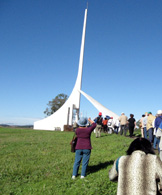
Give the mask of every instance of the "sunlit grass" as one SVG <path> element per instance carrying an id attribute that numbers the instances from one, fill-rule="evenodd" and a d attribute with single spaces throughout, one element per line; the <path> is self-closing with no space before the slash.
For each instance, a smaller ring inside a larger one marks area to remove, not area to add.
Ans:
<path id="1" fill-rule="evenodd" d="M 103 133 L 101 138 L 95 138 L 95 134 L 92 133 L 91 139 L 93 147 L 87 172 L 87 177 L 81 180 L 78 176 L 74 181 L 71 178 L 75 154 L 70 152 L 70 142 L 74 132 L 69 132 L 37 131 L 29 129 L 18 129 L 0 128 L 0 194 L 30 194 L 34 195 L 39 194 L 53 194 L 60 195 L 67 194 L 71 195 L 75 194 L 78 195 L 89 194 L 87 195 L 96 194 L 96 195 L 101 194 L 115 195 L 116 193 L 117 183 L 110 182 L 108 178 L 108 172 L 116 158 L 124 154 L 132 140 L 123 136 L 112 134 L 111 135 Z M 81 168 L 78 173 L 81 174 Z"/>

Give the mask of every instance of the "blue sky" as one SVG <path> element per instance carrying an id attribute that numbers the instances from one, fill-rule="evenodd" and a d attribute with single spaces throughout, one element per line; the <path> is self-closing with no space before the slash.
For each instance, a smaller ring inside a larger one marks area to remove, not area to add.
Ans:
<path id="1" fill-rule="evenodd" d="M 47 103 L 60 93 L 71 94 L 77 76 L 82 32 L 84 16 L 84 11 L 86 7 L 87 1 L 83 0 L 62 0 L 58 1 L 54 0 L 13 0 L 0 0 L 0 24 L 1 28 L 0 33 L 0 123 L 25 124 L 31 124 L 35 121 L 45 117 L 44 112 L 47 106 Z M 162 97 L 161 83 L 162 61 L 162 0 L 134 0 L 130 1 L 126 0 L 89 0 L 86 35 L 84 59 L 82 83 L 82 90 L 111 110 L 119 115 L 123 112 L 128 116 L 132 112 L 138 120 L 144 112 L 151 111 L 155 115 L 157 110 L 162 108 L 160 97 Z M 81 113 L 85 116 L 95 117 L 99 112 L 82 96 L 81 99 Z"/>

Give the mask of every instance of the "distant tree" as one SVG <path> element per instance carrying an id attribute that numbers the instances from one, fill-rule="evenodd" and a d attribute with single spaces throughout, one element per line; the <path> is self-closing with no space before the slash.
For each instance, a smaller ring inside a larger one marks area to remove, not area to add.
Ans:
<path id="1" fill-rule="evenodd" d="M 48 105 L 47 103 L 48 106 L 44 112 L 44 115 L 45 113 L 48 117 L 49 116 L 51 115 L 55 112 L 65 103 L 68 98 L 68 96 L 66 94 L 62 93 L 60 94 L 59 94 L 51 101 L 49 101 Z"/>

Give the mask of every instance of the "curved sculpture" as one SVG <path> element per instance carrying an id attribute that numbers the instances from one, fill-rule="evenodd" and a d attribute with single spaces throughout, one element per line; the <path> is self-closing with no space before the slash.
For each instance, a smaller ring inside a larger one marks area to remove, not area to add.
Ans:
<path id="1" fill-rule="evenodd" d="M 80 102 L 80 93 L 86 97 L 97 109 L 103 113 L 103 115 L 108 115 L 114 118 L 115 119 L 117 119 L 119 116 L 109 110 L 101 104 L 88 95 L 82 91 L 81 92 L 82 74 L 83 65 L 84 49 L 85 37 L 86 27 L 87 13 L 87 9 L 85 9 L 84 21 L 83 28 L 82 39 L 80 52 L 80 56 L 78 73 L 75 85 L 71 94 L 68 99 L 60 109 L 50 116 L 41 120 L 34 122 L 34 129 L 41 130 L 55 130 L 59 128 L 62 132 L 64 129 L 64 125 L 72 125 L 74 121 L 72 120 L 78 120 L 79 116 Z M 74 112 L 75 110 L 75 114 Z"/>
<path id="2" fill-rule="evenodd" d="M 65 125 L 72 125 L 73 119 L 73 110 L 76 110 L 76 120 L 77 120 L 79 115 L 80 101 L 80 94 L 79 90 L 81 89 L 82 78 L 83 60 L 84 52 L 85 34 L 86 29 L 87 13 L 87 9 L 85 9 L 84 21 L 83 28 L 82 39 L 80 52 L 80 56 L 79 65 L 78 74 L 75 85 L 71 94 L 68 99 L 60 109 L 50 116 L 41 120 L 34 122 L 34 129 L 47 130 L 54 130 L 59 127 L 63 131 L 64 124 Z"/>
<path id="3" fill-rule="evenodd" d="M 84 92 L 80 90 L 80 92 L 83 96 L 84 95 L 85 98 L 90 101 L 99 112 L 103 112 L 102 113 L 103 116 L 107 116 L 107 115 L 111 117 L 113 117 L 113 121 L 116 121 L 119 117 L 119 116 L 110 110 L 108 109 L 100 103 Z"/>

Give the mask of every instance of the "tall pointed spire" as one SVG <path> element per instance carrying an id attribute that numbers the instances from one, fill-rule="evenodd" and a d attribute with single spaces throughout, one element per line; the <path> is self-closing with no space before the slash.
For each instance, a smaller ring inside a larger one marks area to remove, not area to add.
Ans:
<path id="1" fill-rule="evenodd" d="M 83 67 L 84 53 L 85 37 L 86 33 L 86 29 L 87 15 L 87 9 L 85 9 L 84 20 L 83 27 L 82 38 L 80 52 L 79 66 L 77 79 L 76 82 L 74 89 L 75 89 L 75 87 L 77 88 L 79 95 L 79 102 L 78 102 L 79 104 L 77 106 L 79 110 L 80 106 L 80 93 L 82 82 L 82 75 Z"/>
<path id="2" fill-rule="evenodd" d="M 80 104 L 80 92 L 84 96 L 100 111 L 104 113 L 104 115 L 106 115 L 113 116 L 115 120 L 116 119 L 118 118 L 118 115 L 117 115 L 111 111 L 106 108 L 101 104 L 85 93 L 81 90 L 82 78 L 83 63 L 84 53 L 85 35 L 86 31 L 87 13 L 88 7 L 88 3 L 87 5 L 87 9 L 85 9 L 84 19 L 83 28 L 82 39 L 81 44 L 80 55 L 79 64 L 78 73 L 75 85 L 71 94 L 68 99 L 62 107 L 53 114 L 50 116 L 34 123 L 34 129 L 47 130 L 55 130 L 58 128 L 60 128 L 63 132 L 64 128 L 64 125 L 72 125 L 73 121 L 73 111 L 75 108 L 78 112 L 76 117 L 78 118 L 79 114 Z"/>
<path id="3" fill-rule="evenodd" d="M 80 101 L 80 93 L 82 81 L 83 60 L 84 56 L 85 34 L 86 32 L 87 12 L 87 9 L 85 9 L 84 19 L 82 37 L 80 52 L 80 56 L 79 63 L 78 73 L 75 85 L 71 94 L 68 99 L 62 107 L 53 114 L 50 116 L 34 123 L 34 129 L 53 130 L 54 130 L 59 127 L 60 127 L 63 132 L 64 128 L 64 125 L 72 125 L 73 121 L 73 117 L 74 115 L 73 110 L 76 110 L 77 114 L 78 115 L 75 116 L 77 121 L 79 117 Z"/>

